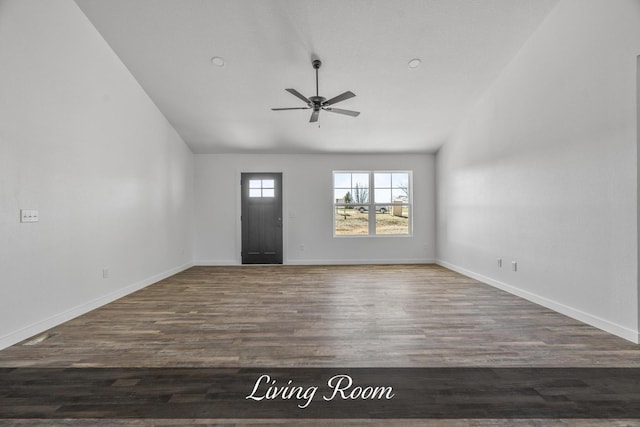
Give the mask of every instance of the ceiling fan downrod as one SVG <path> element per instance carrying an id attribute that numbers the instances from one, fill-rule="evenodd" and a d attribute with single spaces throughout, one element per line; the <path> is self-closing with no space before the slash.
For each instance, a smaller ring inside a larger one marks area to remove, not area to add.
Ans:
<path id="1" fill-rule="evenodd" d="M 315 70 L 316 78 L 316 97 L 320 96 L 319 95 L 319 84 L 318 71 L 322 63 L 321 62 L 319 59 L 316 59 L 312 61 L 312 64 Z"/>

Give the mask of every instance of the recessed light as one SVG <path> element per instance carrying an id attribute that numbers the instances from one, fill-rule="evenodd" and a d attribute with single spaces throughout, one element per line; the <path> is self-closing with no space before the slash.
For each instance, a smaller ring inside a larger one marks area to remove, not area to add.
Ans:
<path id="1" fill-rule="evenodd" d="M 415 69 L 419 67 L 421 63 L 421 60 L 418 58 L 413 58 L 415 59 L 411 59 L 408 63 L 408 67 L 411 69 Z"/>
<path id="2" fill-rule="evenodd" d="M 222 57 L 216 56 L 215 56 L 211 58 L 211 63 L 216 66 L 219 67 L 224 67 L 225 65 L 225 61 Z"/>

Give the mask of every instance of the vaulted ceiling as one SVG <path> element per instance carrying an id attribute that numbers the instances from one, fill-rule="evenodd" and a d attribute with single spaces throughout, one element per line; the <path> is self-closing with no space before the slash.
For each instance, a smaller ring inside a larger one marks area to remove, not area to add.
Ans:
<path id="1" fill-rule="evenodd" d="M 78 5 L 195 153 L 411 153 L 436 151 L 559 0 L 134 0 L 76 0 Z M 310 61 L 316 56 L 323 61 L 319 74 L 319 95 L 330 98 L 350 89 L 357 96 L 334 106 L 362 112 L 355 118 L 323 111 L 318 123 L 309 123 L 310 110 L 272 111 L 271 107 L 304 107 L 304 103 L 284 90 L 292 87 L 306 96 L 315 95 L 315 75 Z M 419 68 L 411 69 L 407 63 L 414 58 L 422 59 Z M 213 56 L 225 59 L 222 68 L 212 63 Z"/>

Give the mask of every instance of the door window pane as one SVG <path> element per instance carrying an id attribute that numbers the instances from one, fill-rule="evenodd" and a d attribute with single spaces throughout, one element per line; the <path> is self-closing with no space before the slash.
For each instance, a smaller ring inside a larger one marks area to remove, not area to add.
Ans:
<path id="1" fill-rule="evenodd" d="M 255 198 L 266 197 L 275 197 L 275 182 L 273 179 L 269 179 L 263 180 L 258 179 L 256 180 L 249 180 L 249 197 Z"/>

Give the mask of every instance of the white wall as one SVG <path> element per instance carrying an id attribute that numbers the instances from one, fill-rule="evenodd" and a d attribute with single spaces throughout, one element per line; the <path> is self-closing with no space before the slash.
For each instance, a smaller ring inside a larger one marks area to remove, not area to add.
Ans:
<path id="1" fill-rule="evenodd" d="M 636 0 L 562 0 L 437 155 L 437 201 L 438 257 L 443 264 L 634 341 L 638 340 L 638 291 L 636 57 L 640 52 L 640 3 Z M 518 272 L 511 271 L 510 262 L 518 261 Z M 503 257 L 505 267 L 497 268 L 497 257 Z"/>
<path id="2" fill-rule="evenodd" d="M 193 155 L 73 1 L 3 0 L 0 4 L 0 237 L 0 349 L 187 266 L 191 261 L 193 178 Z M 38 209 L 40 222 L 20 224 L 19 209 Z M 102 277 L 104 267 L 111 269 L 108 280 Z"/>
<path id="3" fill-rule="evenodd" d="M 226 155 L 196 155 L 195 199 L 196 207 L 195 263 L 200 265 L 213 264 L 239 264 L 241 247 L 240 235 L 240 173 L 245 172 L 283 172 L 283 208 L 284 264 L 354 263 L 395 262 L 403 263 L 432 261 L 435 256 L 435 168 L 433 155 Z M 369 237 L 333 238 L 332 170 L 413 170 L 414 198 L 413 237 Z M 300 251 L 300 245 L 304 245 L 304 251 Z"/>

